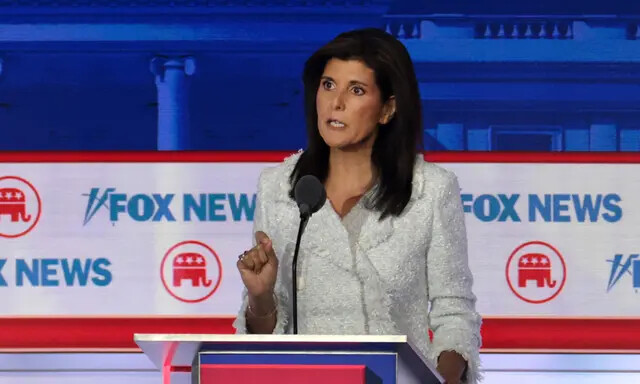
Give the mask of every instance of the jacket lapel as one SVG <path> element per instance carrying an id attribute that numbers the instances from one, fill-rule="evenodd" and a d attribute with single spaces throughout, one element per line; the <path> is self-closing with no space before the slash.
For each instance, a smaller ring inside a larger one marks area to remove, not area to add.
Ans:
<path id="1" fill-rule="evenodd" d="M 302 242 L 301 249 L 312 254 L 318 255 L 325 259 L 337 267 L 343 270 L 348 271 L 352 270 L 352 260 L 350 256 L 350 251 L 348 235 L 339 218 L 331 206 L 328 200 L 323 207 L 310 218 L 302 238 Z"/>
<path id="2" fill-rule="evenodd" d="M 380 213 L 371 210 L 360 232 L 359 245 L 362 251 L 366 254 L 372 249 L 381 244 L 389 240 L 392 236 L 395 230 L 395 224 L 398 218 L 391 216 L 379 221 Z M 423 186 L 422 157 L 418 157 L 414 166 L 414 171 L 412 185 L 412 193 L 408 204 L 405 211 L 411 208 L 412 204 L 422 196 L 423 190 Z"/>
<path id="3" fill-rule="evenodd" d="M 351 270 L 351 262 L 348 235 L 341 223 L 339 218 L 328 201 L 319 211 L 312 215 L 307 224 L 301 240 L 299 259 L 313 255 L 317 255 L 325 259 L 343 270 Z M 284 249 L 289 249 L 291 253 L 286 259 L 292 258 L 295 247 L 295 243 L 300 221 L 297 204 L 288 196 L 289 186 L 288 179 L 286 183 L 281 183 L 274 206 L 276 214 L 283 217 L 277 221 L 286 226 L 282 232 L 287 237 Z"/>

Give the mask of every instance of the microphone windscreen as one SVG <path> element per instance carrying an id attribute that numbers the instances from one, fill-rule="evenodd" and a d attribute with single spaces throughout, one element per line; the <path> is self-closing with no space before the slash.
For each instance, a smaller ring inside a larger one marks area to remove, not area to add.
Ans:
<path id="1" fill-rule="evenodd" d="M 316 212 L 324 205 L 326 199 L 326 192 L 324 187 L 320 181 L 314 175 L 304 175 L 297 182 L 294 189 L 294 196 L 298 206 L 305 205 L 309 207 L 311 215 Z"/>

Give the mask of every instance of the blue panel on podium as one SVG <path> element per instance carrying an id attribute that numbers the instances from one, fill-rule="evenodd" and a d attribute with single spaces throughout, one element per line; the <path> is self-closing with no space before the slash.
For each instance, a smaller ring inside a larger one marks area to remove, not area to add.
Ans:
<path id="1" fill-rule="evenodd" d="M 300 354 L 290 353 L 275 353 L 263 352 L 254 354 L 250 353 L 241 354 L 233 353 L 216 352 L 212 353 L 204 352 L 200 352 L 200 364 L 228 364 L 249 365 L 253 364 L 324 365 L 365 365 L 377 378 L 377 382 L 384 384 L 396 384 L 397 353 L 350 353 L 338 352 L 316 353 L 309 354 L 301 351 Z"/>

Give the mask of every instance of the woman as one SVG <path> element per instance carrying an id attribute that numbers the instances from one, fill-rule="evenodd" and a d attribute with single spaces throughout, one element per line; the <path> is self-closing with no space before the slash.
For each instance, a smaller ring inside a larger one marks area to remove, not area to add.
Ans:
<path id="1" fill-rule="evenodd" d="M 466 235 L 458 183 L 453 173 L 424 161 L 420 153 L 422 130 L 419 93 L 413 66 L 405 46 L 388 34 L 376 28 L 342 33 L 310 57 L 304 69 L 306 119 L 309 141 L 307 150 L 290 157 L 277 167 L 265 170 L 260 176 L 254 225 L 256 246 L 240 255 L 237 265 L 246 288 L 242 309 L 234 325 L 239 333 L 291 333 L 290 308 L 291 264 L 298 226 L 298 209 L 291 195 L 292 188 L 300 177 L 311 173 L 324 183 L 328 202 L 310 219 L 301 243 L 298 262 L 298 332 L 309 334 L 406 334 L 424 354 L 433 360 L 448 384 L 477 382 L 480 316 L 476 313 L 471 274 L 467 262 Z M 428 329 L 433 330 L 433 343 L 428 338 Z"/>

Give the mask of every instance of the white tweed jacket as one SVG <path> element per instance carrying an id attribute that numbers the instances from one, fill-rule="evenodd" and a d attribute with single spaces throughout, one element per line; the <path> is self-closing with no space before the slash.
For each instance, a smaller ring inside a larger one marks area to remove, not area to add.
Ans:
<path id="1" fill-rule="evenodd" d="M 351 249 L 348 234 L 329 201 L 310 219 L 302 239 L 298 260 L 298 329 L 300 334 L 406 334 L 420 351 L 435 363 L 440 352 L 450 349 L 459 353 L 469 362 L 466 383 L 476 383 L 479 379 L 480 316 L 475 309 L 476 298 L 472 292 L 473 277 L 468 266 L 466 233 L 458 183 L 454 174 L 436 165 L 426 162 L 419 156 L 416 161 L 411 198 L 402 215 L 378 221 L 379 213 L 373 212 L 365 219 L 354 253 Z M 291 266 L 299 220 L 298 207 L 289 197 L 289 177 L 298 158 L 297 153 L 276 167 L 265 169 L 260 176 L 254 220 L 254 231 L 262 230 L 270 237 L 280 263 L 276 287 L 278 303 L 277 322 L 274 333 L 291 333 Z M 247 302 L 245 290 L 242 306 L 234 325 L 238 333 L 246 333 L 245 313 Z M 430 328 L 433 332 L 433 342 L 427 336 Z"/>

